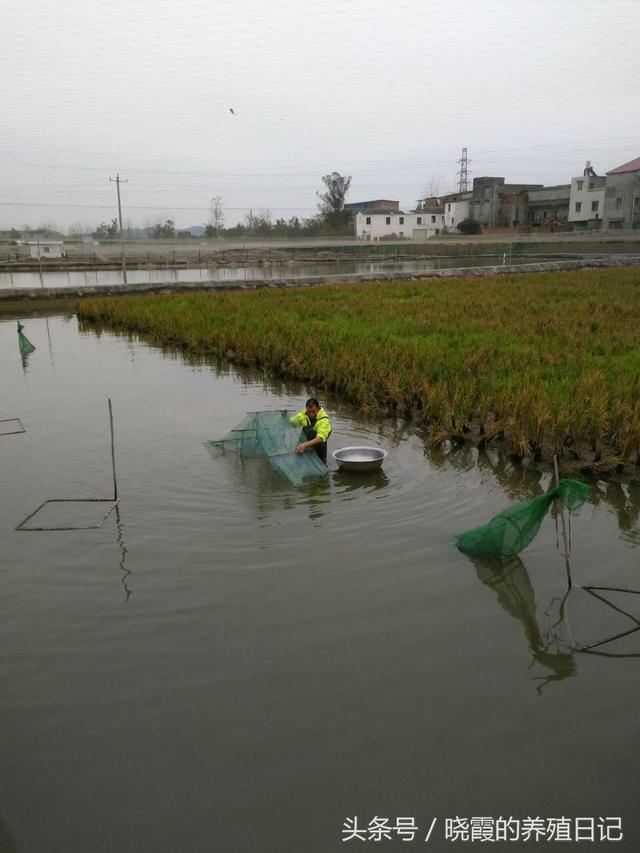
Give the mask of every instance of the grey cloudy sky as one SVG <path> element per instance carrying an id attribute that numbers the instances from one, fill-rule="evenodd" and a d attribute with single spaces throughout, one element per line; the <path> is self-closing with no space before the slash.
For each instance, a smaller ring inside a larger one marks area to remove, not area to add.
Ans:
<path id="1" fill-rule="evenodd" d="M 162 0 L 68 0 L 3 0 L 0 60 L 3 84 L 0 136 L 0 226 L 85 223 L 91 225 L 115 215 L 115 190 L 106 178 L 118 171 L 130 181 L 123 189 L 124 216 L 133 226 L 172 217 L 180 227 L 207 221 L 210 197 L 222 195 L 228 225 L 242 219 L 247 209 L 269 208 L 275 215 L 304 216 L 314 213 L 321 176 L 333 169 L 353 176 L 351 200 L 381 197 L 399 199 L 403 207 L 413 206 L 433 177 L 444 189 L 454 189 L 461 147 L 468 146 L 472 175 L 505 175 L 508 180 L 558 184 L 581 172 L 587 158 L 600 173 L 640 155 L 640 4 L 635 0 L 442 0 L 317 0 L 313 3 L 288 0 L 183 0 L 179 3 Z"/>

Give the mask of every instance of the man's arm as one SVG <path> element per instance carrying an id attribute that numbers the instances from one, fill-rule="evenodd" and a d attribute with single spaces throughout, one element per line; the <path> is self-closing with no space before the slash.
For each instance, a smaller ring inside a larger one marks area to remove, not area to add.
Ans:
<path id="1" fill-rule="evenodd" d="M 316 435 L 323 441 L 327 441 L 331 432 L 331 428 L 330 423 L 327 417 L 323 417 L 316 421 Z"/>
<path id="2" fill-rule="evenodd" d="M 303 453 L 307 450 L 318 444 L 322 444 L 324 440 L 320 436 L 316 436 L 316 437 L 308 441 L 303 442 L 299 444 L 296 448 L 295 452 L 299 454 Z"/>

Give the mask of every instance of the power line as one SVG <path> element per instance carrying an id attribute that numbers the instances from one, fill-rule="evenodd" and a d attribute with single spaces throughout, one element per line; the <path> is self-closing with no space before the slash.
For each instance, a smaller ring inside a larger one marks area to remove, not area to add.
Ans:
<path id="1" fill-rule="evenodd" d="M 94 209 L 111 209 L 112 205 L 108 204 L 101 205 L 91 204 L 81 204 L 70 202 L 31 202 L 9 201 L 0 201 L 0 206 L 19 206 L 66 207 Z M 162 210 L 209 211 L 210 207 L 200 206 L 178 206 L 170 204 L 160 206 L 156 205 L 128 205 L 128 209 L 133 210 Z M 270 209 L 277 211 L 316 211 L 317 207 L 281 207 L 274 204 Z M 230 207 L 224 206 L 223 210 L 236 211 L 242 211 L 251 209 L 252 203 L 241 207 Z"/>
<path id="2" fill-rule="evenodd" d="M 599 150 L 637 150 L 640 144 L 635 137 L 636 143 L 624 145 L 615 144 L 608 140 L 582 144 L 580 148 L 563 151 L 559 150 L 561 146 L 552 145 L 536 146 L 520 150 L 520 156 L 499 157 L 502 152 L 513 153 L 513 148 L 481 152 L 476 154 L 476 159 L 485 162 L 516 162 L 537 161 L 543 152 L 555 152 L 545 155 L 554 159 L 582 154 L 586 149 L 591 152 Z M 224 176 L 231 178 L 282 177 L 307 176 L 307 172 L 232 172 L 216 168 L 197 170 L 180 170 L 128 167 L 127 171 L 137 173 L 176 175 L 201 175 Z M 444 155 L 436 157 L 404 157 L 369 160 L 351 161 L 348 169 L 341 167 L 345 171 L 352 171 L 360 165 L 383 164 L 405 164 L 412 167 L 440 165 L 445 166 L 449 161 Z M 105 166 L 84 166 L 59 163 L 37 163 L 6 161 L 0 161 L 0 165 L 14 167 L 37 168 L 77 171 L 105 171 Z M 306 164 L 305 168 L 309 170 L 315 168 L 315 164 Z M 319 168 L 329 168 L 326 162 L 317 166 Z M 497 154 L 499 161 L 490 159 Z M 575 145 L 581 143 L 569 143 Z"/>
<path id="3" fill-rule="evenodd" d="M 615 147 L 619 149 L 626 148 L 637 148 L 640 143 L 637 135 L 618 137 L 613 144 L 611 138 L 591 140 L 574 140 L 564 143 L 548 143 L 518 148 L 524 152 L 532 152 L 532 156 L 536 156 L 538 152 L 551 151 L 558 151 L 564 146 L 581 146 L 578 153 L 585 149 L 593 150 L 595 146 Z M 337 155 L 326 160 L 306 163 L 305 168 L 325 168 L 329 160 L 341 161 L 345 166 L 350 165 L 407 162 L 435 162 L 423 155 L 413 155 L 365 160 L 353 160 Z M 79 153 L 95 157 L 97 152 L 79 152 L 73 149 L 53 148 L 38 146 L 21 146 L 13 149 L 22 151 L 26 147 L 34 151 L 58 151 L 71 153 L 77 157 Z M 490 156 L 513 152 L 514 144 L 504 148 L 482 150 L 474 149 L 476 156 L 485 159 Z M 139 169 L 127 167 L 127 171 L 137 171 L 162 172 L 176 174 L 203 174 L 202 171 L 190 172 L 169 170 Z M 98 167 L 65 166 L 65 168 L 96 170 L 104 171 L 106 167 L 102 166 Z M 192 154 L 188 157 L 192 161 L 209 159 L 207 155 Z M 158 159 L 185 159 L 181 156 L 160 155 Z M 271 172 L 253 173 L 242 172 L 243 175 L 256 176 L 263 174 L 276 174 Z M 444 164 L 449 160 L 445 154 L 435 159 Z M 101 153 L 97 156 L 112 157 L 111 153 Z M 617 144 L 628 141 L 635 144 L 623 145 Z M 42 168 L 50 168 L 52 164 L 42 164 Z M 240 176 L 237 172 L 229 173 L 233 177 Z M 41 165 L 39 164 L 9 164 L 14 165 Z M 276 161 L 274 165 L 285 165 Z M 5 148 L 10 149 L 13 147 L 7 144 Z M 576 153 L 572 150 L 565 153 Z"/>

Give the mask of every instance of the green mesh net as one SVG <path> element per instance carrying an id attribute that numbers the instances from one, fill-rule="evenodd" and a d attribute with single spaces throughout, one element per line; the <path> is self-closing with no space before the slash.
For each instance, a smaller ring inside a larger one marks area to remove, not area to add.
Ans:
<path id="1" fill-rule="evenodd" d="M 455 537 L 457 546 L 463 552 L 475 555 L 501 558 L 514 556 L 526 548 L 537 534 L 544 518 L 554 500 L 558 500 L 570 511 L 579 508 L 585 501 L 591 488 L 586 484 L 568 479 L 564 479 L 552 490 L 525 503 L 515 505 L 498 514 L 487 524 L 459 534 Z"/>
<path id="2" fill-rule="evenodd" d="M 34 351 L 35 347 L 23 333 L 24 326 L 18 321 L 17 327 L 19 347 L 21 353 L 28 354 Z"/>
<path id="3" fill-rule="evenodd" d="M 295 413 L 291 412 L 285 416 L 279 411 L 261 411 L 249 413 L 238 426 L 220 439 L 208 442 L 208 446 L 232 451 L 243 457 L 266 457 L 274 468 L 289 479 L 296 486 L 302 485 L 310 479 L 328 475 L 328 470 L 313 449 L 307 451 L 303 454 L 295 454 L 295 447 L 305 439 L 299 427 L 290 426 L 289 416 Z"/>

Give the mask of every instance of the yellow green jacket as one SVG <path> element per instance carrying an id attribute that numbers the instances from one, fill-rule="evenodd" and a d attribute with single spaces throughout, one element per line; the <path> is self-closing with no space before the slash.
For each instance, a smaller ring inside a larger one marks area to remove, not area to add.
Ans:
<path id="1" fill-rule="evenodd" d="M 329 418 L 323 408 L 320 408 L 317 414 L 314 427 L 317 436 L 325 442 L 327 441 L 332 430 Z M 294 426 L 306 427 L 311 425 L 305 409 L 290 418 L 290 423 Z"/>

